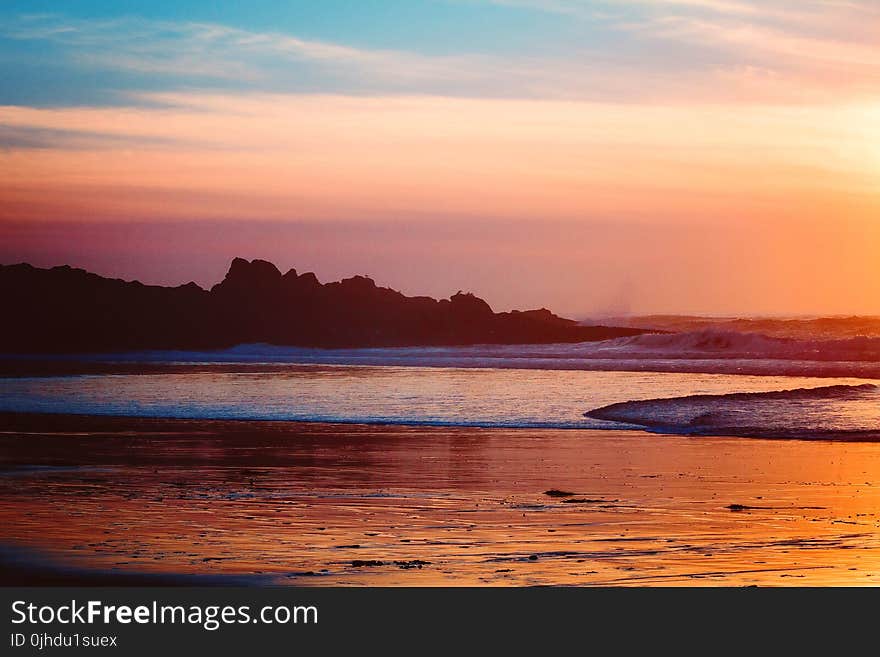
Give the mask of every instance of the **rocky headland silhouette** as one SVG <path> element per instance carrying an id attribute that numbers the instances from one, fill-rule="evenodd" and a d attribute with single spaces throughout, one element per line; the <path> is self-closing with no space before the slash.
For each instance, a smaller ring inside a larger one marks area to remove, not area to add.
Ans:
<path id="1" fill-rule="evenodd" d="M 28 264 L 0 265 L 0 294 L 5 319 L 0 325 L 0 353 L 70 353 L 152 349 L 214 349 L 249 343 L 332 348 L 486 344 L 546 343 L 592 341 L 646 333 L 646 329 L 580 325 L 544 309 L 495 313 L 483 299 L 462 291 L 441 301 L 425 296 L 408 297 L 393 289 L 377 286 L 372 279 L 360 275 L 323 285 L 313 273 L 298 274 L 293 268 L 284 274 L 268 261 L 234 258 L 223 281 L 206 290 L 191 282 L 174 288 L 104 277 L 66 265 L 43 270 Z"/>

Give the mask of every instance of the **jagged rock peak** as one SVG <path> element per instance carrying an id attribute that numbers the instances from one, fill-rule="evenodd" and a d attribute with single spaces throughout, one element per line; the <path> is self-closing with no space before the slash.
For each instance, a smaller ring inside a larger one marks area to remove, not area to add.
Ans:
<path id="1" fill-rule="evenodd" d="M 344 288 L 355 291 L 362 290 L 369 290 L 377 287 L 373 279 L 367 276 L 355 275 L 355 276 L 341 280 L 339 285 Z"/>
<path id="2" fill-rule="evenodd" d="M 227 278 L 234 276 L 243 276 L 273 278 L 281 278 L 281 273 L 273 263 L 259 259 L 255 259 L 249 262 L 243 258 L 237 257 L 232 260 L 229 270 L 227 274 Z"/>
<path id="3" fill-rule="evenodd" d="M 460 291 L 450 298 L 451 306 L 453 311 L 474 316 L 485 316 L 492 315 L 493 311 L 487 302 L 470 292 L 466 293 Z"/>
<path id="4" fill-rule="evenodd" d="M 214 289 L 239 289 L 249 287 L 257 289 L 263 286 L 274 284 L 281 280 L 282 274 L 274 264 L 264 260 L 256 259 L 249 261 L 243 258 L 237 257 L 232 260 L 228 271 L 223 281 L 214 287 Z"/>

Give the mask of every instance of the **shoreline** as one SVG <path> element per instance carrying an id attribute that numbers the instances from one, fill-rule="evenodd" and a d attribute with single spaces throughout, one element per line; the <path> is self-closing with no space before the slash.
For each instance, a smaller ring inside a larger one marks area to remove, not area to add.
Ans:
<path id="1" fill-rule="evenodd" d="M 237 418 L 172 416 L 53 412 L 30 412 L 0 411 L 0 435 L 15 433 L 20 430 L 5 428 L 6 424 L 22 427 L 21 431 L 27 431 L 28 426 L 41 427 L 52 418 L 58 424 L 75 422 L 98 424 L 102 421 L 112 425 L 114 420 L 120 423 L 153 422 L 158 423 L 181 423 L 279 425 L 333 427 L 396 428 L 405 429 L 467 430 L 538 431 L 586 432 L 607 431 L 659 435 L 685 435 L 656 432 L 634 426 L 604 427 L 549 425 L 511 425 L 480 423 L 442 423 L 433 421 L 387 420 L 366 421 L 359 419 L 346 420 L 310 419 Z M 715 436 L 735 438 L 743 436 Z"/>
<path id="2" fill-rule="evenodd" d="M 381 421 L 308 419 L 220 418 L 50 412 L 26 412 L 0 411 L 0 437 L 32 432 L 45 434 L 47 425 L 67 426 L 71 423 L 86 426 L 98 425 L 94 430 L 104 432 L 115 425 L 168 424 L 173 431 L 177 422 L 185 428 L 198 423 L 221 428 L 225 425 L 259 427 L 287 426 L 294 430 L 298 427 L 315 427 L 322 431 L 349 428 L 400 430 L 475 431 L 543 432 L 626 433 L 649 439 L 671 437 L 694 440 L 703 439 L 817 443 L 880 443 L 880 433 L 874 431 L 830 432 L 806 436 L 797 431 L 760 433 L 756 430 L 729 427 L 722 432 L 677 431 L 663 427 L 629 425 L 620 421 L 620 427 L 565 426 L 559 425 L 508 425 L 481 423 L 450 423 L 406 421 Z M 71 433 L 70 428 L 61 433 Z"/>
<path id="3" fill-rule="evenodd" d="M 0 434 L 0 519 L 19 566 L 0 553 L 0 580 L 38 584 L 77 581 L 128 584 L 144 577 L 165 587 L 194 580 L 251 585 L 343 586 L 720 585 L 880 585 L 880 479 L 880 444 L 753 440 L 712 437 L 646 436 L 643 432 L 610 430 L 492 429 L 238 421 L 202 421 L 120 417 L 0 414 L 0 425 L 16 433 Z"/>

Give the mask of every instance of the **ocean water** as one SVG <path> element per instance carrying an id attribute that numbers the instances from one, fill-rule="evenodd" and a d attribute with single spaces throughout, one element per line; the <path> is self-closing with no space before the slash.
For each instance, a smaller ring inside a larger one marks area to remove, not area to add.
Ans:
<path id="1" fill-rule="evenodd" d="M 348 349 L 324 349 L 248 344 L 218 351 L 155 351 L 66 356 L 71 360 L 124 363 L 231 364 L 296 364 L 519 369 L 713 373 L 783 376 L 880 378 L 880 337 L 798 340 L 729 331 L 704 330 L 677 334 L 651 334 L 594 342 L 536 345 L 491 345 Z"/>
<path id="2" fill-rule="evenodd" d="M 90 359 L 152 365 L 142 373 L 0 378 L 0 411 L 67 413 L 159 417 L 282 420 L 503 427 L 634 428 L 663 433 L 862 440 L 880 440 L 880 340 L 799 341 L 714 332 L 656 335 L 571 345 L 521 345 L 427 348 L 324 350 L 251 345 L 215 352 L 157 352 L 106 355 Z"/>

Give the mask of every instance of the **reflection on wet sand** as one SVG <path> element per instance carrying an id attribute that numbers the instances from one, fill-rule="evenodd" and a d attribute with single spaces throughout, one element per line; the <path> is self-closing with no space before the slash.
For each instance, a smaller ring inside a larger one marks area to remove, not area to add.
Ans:
<path id="1" fill-rule="evenodd" d="M 3 545 L 68 568 L 93 572 L 225 575 L 252 578 L 252 582 L 306 585 L 750 585 L 880 584 L 880 444 L 667 437 L 620 431 L 449 428 L 0 415 L 0 522 Z"/>

